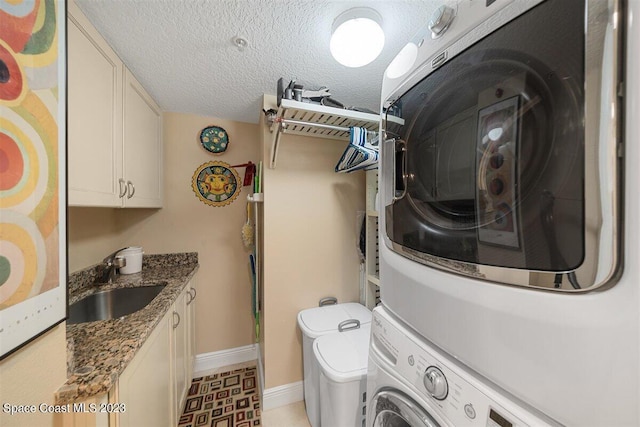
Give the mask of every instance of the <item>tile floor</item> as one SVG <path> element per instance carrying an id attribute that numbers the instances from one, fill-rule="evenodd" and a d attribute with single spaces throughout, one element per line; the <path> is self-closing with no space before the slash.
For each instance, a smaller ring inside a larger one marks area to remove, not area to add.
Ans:
<path id="1" fill-rule="evenodd" d="M 184 409 L 179 421 L 178 427 L 261 427 L 260 402 L 256 365 L 252 366 L 244 367 L 225 367 L 224 372 L 210 373 L 200 376 L 196 375 L 190 385 Z"/>
<path id="2" fill-rule="evenodd" d="M 304 402 L 300 401 L 289 405 L 268 410 L 262 412 L 262 427 L 310 427 L 310 425 L 305 411 Z"/>
<path id="3" fill-rule="evenodd" d="M 311 427 L 307 417 L 303 401 L 261 412 L 261 425 L 264 427 Z M 197 377 L 221 373 L 243 368 L 251 367 L 256 365 L 255 361 L 251 361 L 243 363 L 219 368 L 218 369 L 194 373 L 194 377 Z"/>

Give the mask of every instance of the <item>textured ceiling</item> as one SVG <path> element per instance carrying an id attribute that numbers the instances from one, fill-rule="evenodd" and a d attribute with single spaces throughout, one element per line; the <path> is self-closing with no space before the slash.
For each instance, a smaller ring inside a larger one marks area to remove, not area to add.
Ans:
<path id="1" fill-rule="evenodd" d="M 165 111 L 191 113 L 256 124 L 259 118 L 263 93 L 275 95 L 277 78 L 295 79 L 307 89 L 329 88 L 333 98 L 344 104 L 379 111 L 381 81 L 384 69 L 409 39 L 427 23 L 432 13 L 440 2 L 435 0 L 375 0 L 369 1 L 273 0 L 76 0 L 80 7 L 135 75 Z M 386 41 L 383 54 L 371 64 L 355 69 L 344 67 L 333 60 L 328 49 L 332 22 L 342 12 L 356 6 L 368 6 L 382 14 Z M 231 42 L 237 36 L 247 39 L 248 45 L 242 52 Z"/>

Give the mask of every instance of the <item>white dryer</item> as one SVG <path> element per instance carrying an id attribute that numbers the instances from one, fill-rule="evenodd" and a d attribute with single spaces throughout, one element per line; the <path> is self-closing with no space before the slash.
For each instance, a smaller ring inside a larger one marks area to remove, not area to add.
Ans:
<path id="1" fill-rule="evenodd" d="M 452 360 L 410 330 L 381 306 L 373 311 L 372 330 L 367 379 L 367 427 L 439 427 L 452 426 L 515 427 L 534 426 L 538 427 L 555 426 L 559 424 L 521 403 L 509 398 L 502 392 L 482 381 L 470 371 Z"/>
<path id="2" fill-rule="evenodd" d="M 382 86 L 383 119 L 378 204 L 379 215 L 381 300 L 387 309 L 443 351 L 509 393 L 565 425 L 630 427 L 640 425 L 640 261 L 640 143 L 640 0 L 441 0 L 430 27 L 410 41 L 386 70 Z"/>

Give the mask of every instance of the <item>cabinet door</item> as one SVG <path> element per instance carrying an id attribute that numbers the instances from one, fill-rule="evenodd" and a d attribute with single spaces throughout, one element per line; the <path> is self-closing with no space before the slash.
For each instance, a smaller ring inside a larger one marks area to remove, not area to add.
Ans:
<path id="1" fill-rule="evenodd" d="M 188 343 L 187 360 L 187 381 L 193 378 L 193 374 L 195 359 L 195 313 L 196 305 L 195 300 L 197 296 L 195 278 L 193 278 L 188 286 L 189 294 L 187 301 L 187 316 L 188 320 L 187 327 L 187 339 Z"/>
<path id="2" fill-rule="evenodd" d="M 188 370 L 187 366 L 188 352 L 188 325 L 187 304 L 189 292 L 189 288 L 187 285 L 174 304 L 173 319 L 173 358 L 174 380 L 175 389 L 174 392 L 176 403 L 176 411 L 179 416 L 182 412 L 183 406 L 185 402 L 187 389 L 187 381 L 192 378 L 187 378 Z"/>
<path id="3" fill-rule="evenodd" d="M 72 1 L 68 3 L 68 160 L 68 204 L 74 206 L 109 206 L 116 207 L 121 205 L 119 180 L 121 176 L 122 154 L 122 62 Z"/>
<path id="4" fill-rule="evenodd" d="M 179 416 L 174 413 L 173 387 L 171 373 L 171 329 L 173 321 L 172 313 L 168 313 L 152 333 L 138 353 L 120 376 L 118 384 L 118 393 L 119 403 L 126 404 L 126 411 L 119 415 L 119 427 L 172 426 L 176 424 L 175 420 Z"/>
<path id="5" fill-rule="evenodd" d="M 123 145 L 124 155 L 124 176 L 128 190 L 124 200 L 124 207 L 162 207 L 163 185 L 162 163 L 163 155 L 162 132 L 162 117 L 161 110 L 131 73 L 125 66 L 124 73 L 124 99 L 123 112 L 124 140 Z"/>

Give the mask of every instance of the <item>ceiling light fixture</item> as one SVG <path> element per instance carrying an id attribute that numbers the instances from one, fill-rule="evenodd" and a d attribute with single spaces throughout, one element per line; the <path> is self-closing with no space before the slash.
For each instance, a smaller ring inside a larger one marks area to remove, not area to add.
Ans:
<path id="1" fill-rule="evenodd" d="M 330 49 L 332 56 L 341 64 L 351 68 L 360 67 L 369 64 L 378 57 L 384 47 L 385 37 L 382 27 L 382 18 L 374 9 L 361 7 L 347 10 L 338 16 L 333 23 Z"/>

